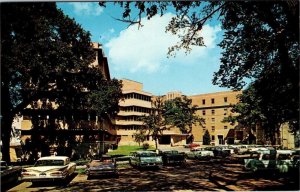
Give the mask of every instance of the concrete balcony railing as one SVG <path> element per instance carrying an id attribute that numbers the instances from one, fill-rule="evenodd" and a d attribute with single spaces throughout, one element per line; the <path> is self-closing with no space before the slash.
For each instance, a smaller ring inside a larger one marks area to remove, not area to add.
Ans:
<path id="1" fill-rule="evenodd" d="M 134 99 L 127 99 L 123 101 L 118 102 L 120 103 L 118 104 L 123 107 L 134 106 L 138 106 L 147 108 L 151 108 L 151 102 L 142 100 Z"/>
<path id="2" fill-rule="evenodd" d="M 143 125 L 143 122 L 141 121 L 129 121 L 121 120 L 117 120 L 115 121 L 116 125 Z"/>
<path id="3" fill-rule="evenodd" d="M 141 116 L 149 114 L 147 113 L 142 112 L 128 111 L 129 112 L 124 111 L 120 111 L 118 114 L 118 116 Z"/>

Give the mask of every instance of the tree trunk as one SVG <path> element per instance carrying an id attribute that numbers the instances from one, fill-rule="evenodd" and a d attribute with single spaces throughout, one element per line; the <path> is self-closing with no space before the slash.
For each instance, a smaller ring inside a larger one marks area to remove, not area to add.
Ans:
<path id="1" fill-rule="evenodd" d="M 13 119 L 13 115 L 7 113 L 3 115 L 1 123 L 1 134 L 2 146 L 1 150 L 2 154 L 2 160 L 7 161 L 5 162 L 10 163 L 10 144 L 11 130 Z"/>
<path id="2" fill-rule="evenodd" d="M 155 141 L 155 146 L 157 152 L 158 149 L 158 138 L 156 136 Z"/>
<path id="3" fill-rule="evenodd" d="M 8 85 L 5 82 L 1 87 L 2 92 L 1 97 L 1 123 L 1 137 L 2 145 L 1 149 L 2 155 L 2 160 L 7 161 L 5 162 L 10 163 L 10 152 L 9 154 L 10 148 L 10 141 L 12 126 L 14 115 L 15 115 L 12 109 L 13 108 L 11 102 L 9 91 L 9 87 L 8 87 L 4 85 Z"/>

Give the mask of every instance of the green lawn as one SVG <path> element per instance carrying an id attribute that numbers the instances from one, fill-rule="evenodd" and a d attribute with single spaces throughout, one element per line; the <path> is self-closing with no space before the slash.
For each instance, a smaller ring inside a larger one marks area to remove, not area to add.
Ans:
<path id="1" fill-rule="evenodd" d="M 118 149 L 111 151 L 110 151 L 106 154 L 111 155 L 129 155 L 129 153 L 134 151 L 143 150 L 142 146 L 118 146 Z M 152 146 L 150 146 L 148 150 L 154 150 L 156 149 Z"/>

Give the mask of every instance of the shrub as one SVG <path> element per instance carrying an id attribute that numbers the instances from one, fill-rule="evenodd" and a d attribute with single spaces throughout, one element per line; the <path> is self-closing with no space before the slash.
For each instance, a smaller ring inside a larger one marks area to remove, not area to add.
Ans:
<path id="1" fill-rule="evenodd" d="M 150 147 L 148 143 L 144 143 L 142 147 L 143 147 L 144 150 L 146 150 Z"/>

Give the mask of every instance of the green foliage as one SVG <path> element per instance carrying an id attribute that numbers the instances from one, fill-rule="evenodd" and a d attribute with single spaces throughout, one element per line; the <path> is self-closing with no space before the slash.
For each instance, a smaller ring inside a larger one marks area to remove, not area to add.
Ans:
<path id="1" fill-rule="evenodd" d="M 222 25 L 225 31 L 224 38 L 220 44 L 220 46 L 223 50 L 220 69 L 214 75 L 213 83 L 226 87 L 230 87 L 236 89 L 242 88 L 245 84 L 245 79 L 252 78 L 252 84 L 245 90 L 240 98 L 241 103 L 234 107 L 235 111 L 241 113 L 238 122 L 253 128 L 257 123 L 261 124 L 268 134 L 274 137 L 274 133 L 278 132 L 280 124 L 288 122 L 292 131 L 295 133 L 299 128 L 299 29 L 298 25 L 299 5 L 299 1 L 275 2 L 227 2 L 228 6 L 222 15 Z"/>
<path id="2" fill-rule="evenodd" d="M 145 132 L 144 130 L 140 130 L 140 131 L 133 134 L 133 135 L 135 142 L 137 142 L 139 145 L 140 147 L 140 143 L 143 143 L 146 139 L 147 135 L 146 137 Z"/>
<path id="3" fill-rule="evenodd" d="M 203 145 L 210 145 L 211 139 L 211 137 L 208 130 L 206 130 L 203 136 Z"/>
<path id="4" fill-rule="evenodd" d="M 158 144 L 157 142 L 159 135 L 162 135 L 163 131 L 167 129 L 163 114 L 164 112 L 164 105 L 163 98 L 160 96 L 159 95 L 152 103 L 152 109 L 149 114 L 149 115 L 143 117 L 142 120 L 144 125 L 145 125 L 144 129 L 147 135 L 151 135 L 155 141 L 156 147 L 157 150 Z"/>
<path id="5" fill-rule="evenodd" d="M 191 106 L 192 100 L 184 96 L 183 98 L 176 98 L 172 100 L 164 101 L 162 97 L 158 97 L 153 101 L 152 105 L 152 109 L 149 115 L 143 117 L 143 121 L 145 126 L 145 132 L 149 135 L 151 135 L 156 142 L 156 150 L 157 148 L 157 140 L 161 134 L 162 135 L 164 130 L 167 130 L 173 127 L 179 128 L 182 133 L 191 133 L 192 129 L 192 125 L 199 123 L 201 126 L 205 120 L 195 115 L 196 111 L 196 106 Z"/>
<path id="6" fill-rule="evenodd" d="M 76 169 L 76 173 L 80 174 L 79 175 L 87 173 L 86 172 L 86 168 L 78 168 L 80 169 Z"/>
<path id="7" fill-rule="evenodd" d="M 144 151 L 145 150 L 149 149 L 150 145 L 148 143 L 144 143 L 143 146 Z"/>
<path id="8" fill-rule="evenodd" d="M 110 151 L 106 154 L 111 155 L 129 155 L 131 151 L 132 152 L 142 150 L 143 150 L 143 147 L 137 146 L 118 146 L 118 148 L 116 150 Z M 152 146 L 149 147 L 150 151 L 151 150 L 155 148 Z"/>
<path id="9" fill-rule="evenodd" d="M 85 111 L 90 107 L 99 115 L 105 113 L 114 114 L 118 111 L 117 107 L 121 92 L 121 83 L 116 80 L 109 81 L 104 78 L 98 67 L 89 67 L 90 63 L 95 59 L 95 53 L 91 44 L 90 33 L 86 31 L 72 19 L 64 15 L 62 11 L 57 8 L 55 3 L 3 3 L 1 7 L 1 66 L 2 70 L 1 77 L 1 101 L 2 113 L 1 125 L 2 129 L 1 140 L 4 142 L 2 151 L 4 160 L 9 161 L 9 145 L 10 135 L 13 118 L 16 114 L 23 115 L 26 110 L 25 108 L 39 99 L 43 101 L 49 100 L 54 101 L 60 106 L 54 113 L 52 108 L 47 106 L 43 107 L 49 115 L 46 124 L 41 119 L 46 119 L 46 114 L 40 115 L 36 113 L 26 114 L 32 117 L 33 129 L 45 128 L 46 125 L 48 130 L 60 128 L 58 124 L 55 123 L 57 119 L 62 119 L 69 124 L 69 129 L 75 128 L 82 118 L 83 111 Z M 57 138 L 63 141 L 70 139 L 70 146 L 75 139 L 70 136 L 62 138 L 60 135 L 54 135 L 51 141 Z M 39 135 L 35 135 L 32 140 L 39 139 Z"/>
<path id="10" fill-rule="evenodd" d="M 236 106 L 236 110 L 244 112 L 243 116 L 246 120 L 239 119 L 253 127 L 257 119 L 267 120 L 268 126 L 274 127 L 266 132 L 276 132 L 278 125 L 284 122 L 288 122 L 294 134 L 299 128 L 299 13 L 299 1 L 295 0 L 289 0 L 285 1 L 223 1 L 195 2 L 191 1 L 157 2 L 144 2 L 131 6 L 127 5 L 127 14 L 123 15 L 124 19 L 131 24 L 138 24 L 142 27 L 141 16 L 147 15 L 149 19 L 158 13 L 163 14 L 172 7 L 175 9 L 176 15 L 170 22 L 166 28 L 166 31 L 178 36 L 180 39 L 179 43 L 169 48 L 169 54 L 172 55 L 176 51 L 180 49 L 185 49 L 188 53 L 195 46 L 204 46 L 202 36 L 199 32 L 206 23 L 213 18 L 217 18 L 221 21 L 224 32 L 224 37 L 219 45 L 222 49 L 221 65 L 218 71 L 214 73 L 213 84 L 234 89 L 239 90 L 245 87 L 247 80 L 252 81 L 252 85 L 255 90 L 255 95 L 249 92 L 248 101 L 244 101 L 243 104 Z M 130 9 L 134 7 L 138 9 L 138 21 L 131 22 L 130 18 L 134 18 Z M 226 119 L 232 121 L 235 119 Z"/>
<path id="11" fill-rule="evenodd" d="M 118 101 L 122 98 L 122 85 L 121 81 L 120 81 L 116 79 L 113 79 L 109 81 L 105 80 L 101 81 L 101 82 L 97 88 L 96 90 L 94 86 L 91 92 L 91 93 L 87 95 L 87 104 L 88 110 L 92 112 L 95 111 L 98 116 L 103 116 L 104 114 L 108 114 L 112 116 L 114 116 L 118 113 L 119 109 Z"/>
<path id="12" fill-rule="evenodd" d="M 233 106 L 232 112 L 240 114 L 234 117 L 230 116 L 224 119 L 225 122 L 232 122 L 230 123 L 238 122 L 240 125 L 251 128 L 255 130 L 256 126 L 262 126 L 266 133 L 266 137 L 274 143 L 275 143 L 275 135 L 279 130 L 280 125 L 286 122 L 289 122 L 289 118 L 284 115 L 283 105 L 279 106 L 276 106 L 276 102 L 272 101 L 272 97 L 270 94 L 268 98 L 260 95 L 257 88 L 256 88 L 256 83 L 252 84 L 238 96 L 240 102 Z M 289 125 L 292 130 L 294 128 L 291 122 Z"/>
<path id="13" fill-rule="evenodd" d="M 198 117 L 200 116 L 195 115 L 197 108 L 197 106 L 192 106 L 192 100 L 187 98 L 186 96 L 183 96 L 183 98 L 178 97 L 172 100 L 169 100 L 165 102 L 164 109 L 165 113 L 164 114 L 166 124 L 171 125 L 178 127 L 181 131 L 183 133 L 191 133 L 192 129 L 192 125 L 197 123 L 203 126 L 204 120 L 205 119 Z"/>

